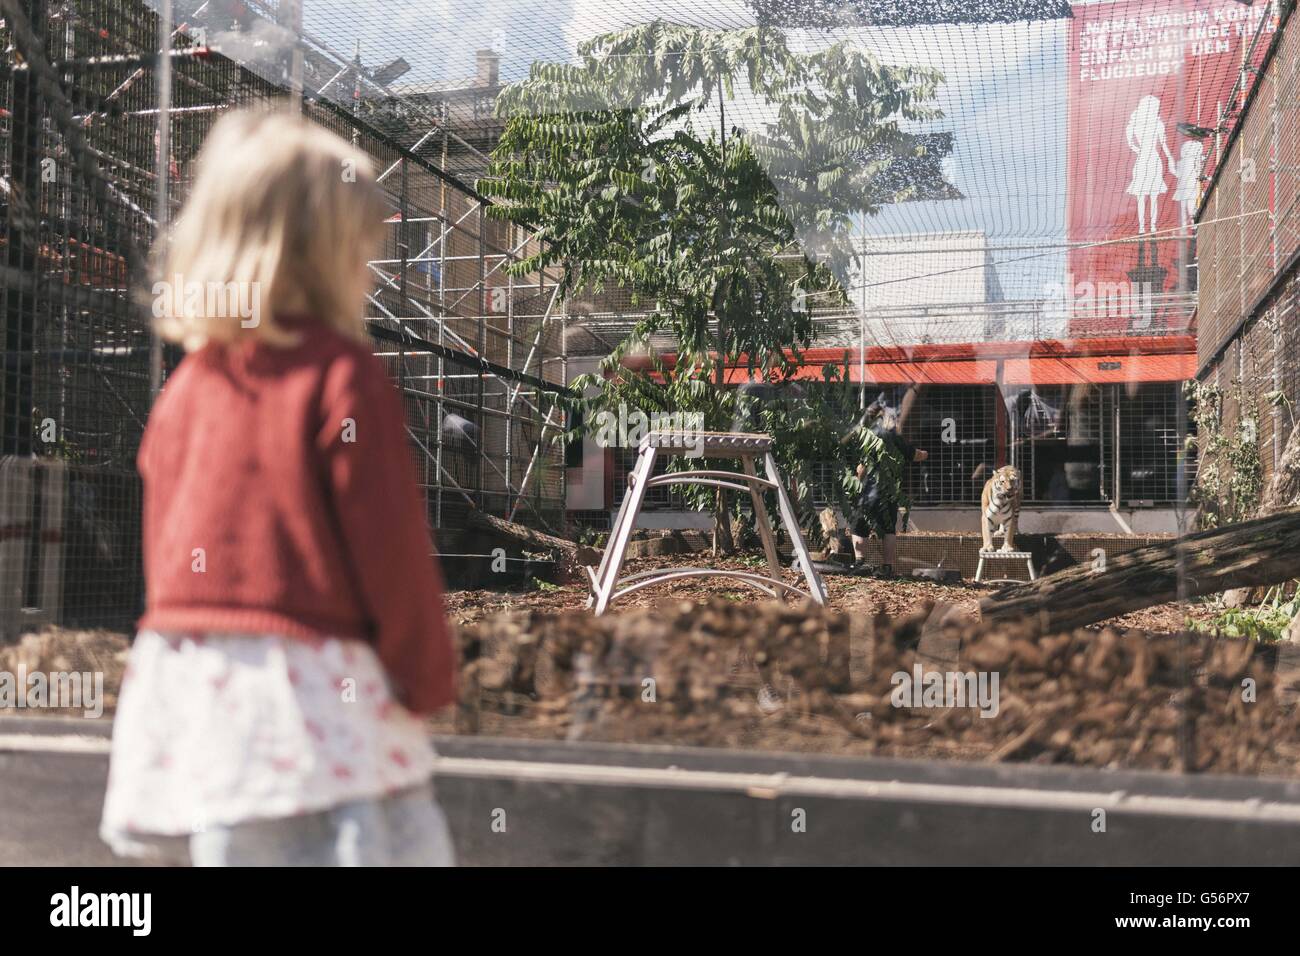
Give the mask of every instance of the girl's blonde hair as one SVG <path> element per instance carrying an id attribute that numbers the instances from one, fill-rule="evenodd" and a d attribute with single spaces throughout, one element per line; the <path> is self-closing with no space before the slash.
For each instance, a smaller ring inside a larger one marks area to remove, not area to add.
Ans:
<path id="1" fill-rule="evenodd" d="M 167 244 L 160 249 L 161 275 L 154 287 L 153 309 L 159 334 L 191 351 L 209 342 L 230 342 L 250 336 L 275 345 L 289 345 L 298 338 L 276 322 L 275 314 L 302 313 L 358 339 L 366 337 L 362 312 L 371 283 L 361 269 L 366 256 L 379 245 L 387 208 L 367 156 L 331 132 L 300 117 L 282 112 L 238 111 L 216 122 L 198 157 L 195 184 Z"/>

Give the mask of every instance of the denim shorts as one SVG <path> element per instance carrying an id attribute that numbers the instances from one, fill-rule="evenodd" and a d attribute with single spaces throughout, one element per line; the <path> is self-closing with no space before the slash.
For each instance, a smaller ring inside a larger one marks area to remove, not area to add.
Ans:
<path id="1" fill-rule="evenodd" d="M 189 836 L 152 836 L 135 834 L 127 838 L 104 836 L 117 853 L 156 862 L 200 866 L 455 866 L 454 848 L 444 814 L 435 799 L 431 783 L 383 797 L 341 804 L 327 809 L 298 816 L 249 821 L 228 825 L 209 825 Z"/>
<path id="2" fill-rule="evenodd" d="M 874 532 L 882 541 L 886 534 L 896 534 L 899 510 L 899 505 L 886 499 L 875 486 L 868 486 L 859 497 L 853 516 L 851 531 L 854 536 L 867 538 Z"/>

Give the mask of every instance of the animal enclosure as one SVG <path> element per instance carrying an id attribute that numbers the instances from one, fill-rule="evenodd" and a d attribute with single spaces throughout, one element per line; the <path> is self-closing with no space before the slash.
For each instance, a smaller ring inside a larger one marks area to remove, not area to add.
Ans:
<path id="1" fill-rule="evenodd" d="M 276 70 L 239 64 L 176 26 L 172 52 L 167 156 L 158 151 L 158 17 L 140 0 L 25 1 L 13 4 L 0 38 L 18 54 L 0 74 L 0 132 L 5 140 L 0 226 L 4 366 L 0 384 L 0 467 L 7 477 L 0 515 L 4 526 L 4 629 L 42 623 L 128 628 L 140 611 L 139 488 L 133 461 L 153 397 L 181 356 L 151 342 L 148 256 L 160 223 L 175 216 L 185 199 L 198 149 L 217 117 L 240 106 L 294 108 Z M 420 98 L 404 97 L 321 42 L 305 44 L 301 113 L 369 154 L 391 211 L 366 314 L 375 348 L 404 393 L 411 444 L 431 523 L 449 553 L 459 550 L 467 512 L 475 509 L 547 530 L 563 521 L 562 452 L 550 441 L 564 423 L 556 392 L 564 380 L 562 320 L 553 274 L 506 275 L 505 265 L 535 252 L 537 240 L 520 227 L 492 220 L 471 182 L 485 160 L 462 109 L 470 90 Z M 274 20 L 276 9 L 254 4 L 252 10 Z"/>

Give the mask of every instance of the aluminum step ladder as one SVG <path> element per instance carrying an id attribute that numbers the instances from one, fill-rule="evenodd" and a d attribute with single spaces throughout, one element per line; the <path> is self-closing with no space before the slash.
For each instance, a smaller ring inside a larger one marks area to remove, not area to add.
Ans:
<path id="1" fill-rule="evenodd" d="M 824 606 L 827 601 L 826 589 L 812 562 L 772 451 L 772 438 L 767 434 L 739 432 L 690 432 L 652 431 L 641 440 L 634 468 L 628 476 L 628 487 L 598 569 L 586 568 L 592 590 L 586 605 L 601 616 L 615 600 L 654 584 L 686 578 L 714 576 L 738 580 L 776 598 L 788 595 L 808 598 Z M 620 578 L 627 547 L 649 488 L 680 484 L 704 485 L 749 493 L 767 562 L 768 574 L 713 568 L 685 568 L 645 571 Z M 784 582 L 772 525 L 763 500 L 763 491 L 775 491 L 781 522 L 792 542 L 797 566 L 806 584 L 806 590 Z M 655 464 L 660 455 L 742 460 L 743 474 L 705 468 L 652 476 Z M 759 477 L 755 460 L 763 458 L 766 477 Z"/>

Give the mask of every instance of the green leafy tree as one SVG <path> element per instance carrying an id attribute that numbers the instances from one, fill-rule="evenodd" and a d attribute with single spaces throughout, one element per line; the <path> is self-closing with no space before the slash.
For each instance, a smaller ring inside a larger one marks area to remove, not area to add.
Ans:
<path id="1" fill-rule="evenodd" d="M 758 381 L 784 380 L 812 336 L 812 302 L 840 300 L 851 256 L 851 217 L 918 195 L 933 184 L 906 172 L 927 144 L 903 126 L 940 115 L 930 104 L 942 76 L 931 70 L 886 65 L 846 42 L 812 53 L 795 52 L 776 27 L 719 32 L 658 21 L 582 43 L 576 64 L 537 63 L 526 80 L 502 90 L 496 108 L 508 120 L 481 191 L 497 201 L 488 214 L 539 227 L 546 241 L 535 254 L 511 267 L 520 275 L 555 266 L 562 270 L 564 295 L 624 289 L 644 316 L 607 357 L 600 373 L 574 382 L 576 390 L 595 390 L 583 420 L 623 404 L 645 411 L 697 412 L 709 429 L 727 429 L 738 415 L 736 396 L 724 380 L 724 367 L 741 365 Z M 785 466 L 797 464 L 790 452 L 839 441 L 843 422 L 811 422 L 803 415 L 797 429 L 768 421 L 774 433 L 800 433 L 802 441 L 777 444 Z M 742 129 L 727 121 L 727 106 L 743 95 L 749 114 L 765 116 L 759 128 Z M 652 352 L 651 339 L 669 334 L 676 343 L 672 361 Z"/>

